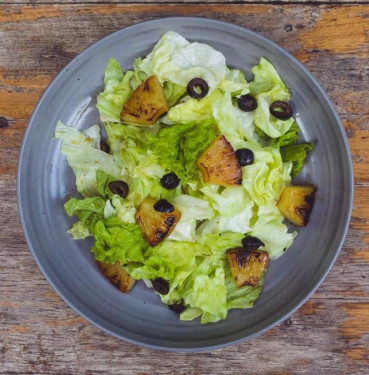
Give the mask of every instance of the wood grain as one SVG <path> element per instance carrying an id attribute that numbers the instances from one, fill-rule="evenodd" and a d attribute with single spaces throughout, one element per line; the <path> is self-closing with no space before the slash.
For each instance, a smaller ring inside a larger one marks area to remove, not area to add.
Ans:
<path id="1" fill-rule="evenodd" d="M 68 1 L 58 2 L 35 0 L 31 2 L 17 0 L 0 4 L 0 115 L 9 119 L 9 126 L 0 130 L 0 374 L 7 374 L 179 374 L 369 374 L 369 196 L 368 152 L 369 123 L 369 39 L 369 5 L 310 5 L 232 4 L 226 1 L 216 4 L 189 5 L 136 3 L 89 1 Z M 355 201 L 350 229 L 341 254 L 327 278 L 311 299 L 287 321 L 258 338 L 239 345 L 207 353 L 194 354 L 162 353 L 130 345 L 106 335 L 80 317 L 62 301 L 40 273 L 28 249 L 18 218 L 15 186 L 18 155 L 23 133 L 36 102 L 47 85 L 62 67 L 89 44 L 123 27 L 145 20 L 176 15 L 192 15 L 229 21 L 256 31 L 280 44 L 302 61 L 321 83 L 338 109 L 349 139 L 355 170 Z"/>

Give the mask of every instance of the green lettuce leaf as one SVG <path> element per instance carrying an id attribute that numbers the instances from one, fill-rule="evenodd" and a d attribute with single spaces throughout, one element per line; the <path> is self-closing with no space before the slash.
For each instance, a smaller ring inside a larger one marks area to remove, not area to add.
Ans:
<path id="1" fill-rule="evenodd" d="M 132 88 L 130 84 L 130 80 L 134 75 L 133 71 L 128 71 L 124 74 L 118 61 L 112 58 L 108 62 L 105 72 L 104 81 L 104 91 L 97 96 L 97 102 L 96 106 L 100 113 L 101 120 L 105 122 L 109 121 L 116 122 L 120 122 L 120 114 L 124 104 L 128 99 L 132 91 Z"/>
<path id="2" fill-rule="evenodd" d="M 233 309 L 237 308 L 240 309 L 244 309 L 253 307 L 254 303 L 259 296 L 262 290 L 262 286 L 256 287 L 249 286 L 237 287 L 237 286 L 231 273 L 228 263 L 225 269 L 225 282 L 227 290 L 227 309 Z"/>
<path id="3" fill-rule="evenodd" d="M 186 94 L 186 87 L 181 86 L 177 84 L 167 81 L 165 81 L 163 86 L 164 90 L 164 93 L 169 105 L 169 107 L 171 107 L 178 102 L 178 100 Z"/>
<path id="4" fill-rule="evenodd" d="M 98 197 L 88 198 L 83 199 L 71 198 L 65 203 L 64 208 L 68 216 L 77 216 L 83 227 L 90 232 L 93 228 L 97 221 L 104 219 L 104 211 L 106 202 L 105 199 Z M 74 232 L 76 229 L 74 227 Z"/>
<path id="5" fill-rule="evenodd" d="M 137 224 L 123 222 L 117 217 L 110 217 L 110 218 L 97 221 L 91 230 L 95 240 L 94 245 L 91 250 L 94 254 L 96 259 L 102 262 L 111 263 L 119 262 L 123 265 L 129 262 L 144 262 L 144 254 L 148 247 L 148 245 L 143 238 L 142 233 Z"/>
<path id="6" fill-rule="evenodd" d="M 144 255 L 144 261 L 139 262 L 142 264 L 132 263 L 128 263 L 126 269 L 133 278 L 138 280 L 141 279 L 153 280 L 160 277 L 168 281 L 170 288 L 170 292 L 166 295 L 159 295 L 165 303 L 176 303 L 180 298 L 178 291 L 178 287 L 180 287 L 189 275 L 196 269 L 197 265 L 196 257 L 204 254 L 207 249 L 197 243 L 181 242 L 167 240 L 154 247 L 149 247 Z"/>
<path id="7" fill-rule="evenodd" d="M 291 176 L 296 177 L 301 171 L 305 163 L 306 158 L 308 152 L 312 151 L 314 147 L 313 143 L 300 143 L 302 144 L 297 144 L 284 147 L 280 149 L 282 157 L 285 162 L 292 162 L 293 166 L 292 167 Z"/>
<path id="8" fill-rule="evenodd" d="M 289 130 L 284 134 L 278 138 L 276 138 L 272 139 L 270 145 L 277 148 L 288 146 L 295 144 L 299 141 L 299 129 L 298 125 L 294 122 Z"/>

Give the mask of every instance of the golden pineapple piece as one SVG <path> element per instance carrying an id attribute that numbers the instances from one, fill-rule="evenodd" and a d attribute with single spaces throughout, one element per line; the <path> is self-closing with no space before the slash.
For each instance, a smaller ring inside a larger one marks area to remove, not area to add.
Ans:
<path id="1" fill-rule="evenodd" d="M 124 105 L 121 114 L 121 121 L 131 123 L 142 125 L 151 125 L 155 123 L 161 115 L 167 112 L 169 108 L 164 92 L 163 88 L 158 79 L 157 76 L 152 76 L 136 88 Z"/>
<path id="2" fill-rule="evenodd" d="M 315 198 L 316 188 L 313 186 L 305 185 L 307 186 L 293 186 L 285 187 L 282 192 L 277 206 L 282 214 L 293 224 L 299 227 L 306 226 L 308 222 L 310 214 L 312 210 Z"/>
<path id="3" fill-rule="evenodd" d="M 154 205 L 159 202 L 153 198 L 148 197 L 144 199 L 135 215 L 135 219 L 141 230 L 145 239 L 149 244 L 151 246 L 156 246 L 170 234 L 177 224 L 181 216 L 181 212 L 175 209 L 171 212 L 160 212 L 154 209 Z"/>
<path id="4" fill-rule="evenodd" d="M 240 164 L 231 145 L 224 136 L 220 135 L 214 141 L 202 155 L 198 160 L 197 164 L 202 174 L 204 182 L 224 186 L 235 186 L 242 184 L 242 173 Z"/>
<path id="5" fill-rule="evenodd" d="M 267 267 L 269 260 L 269 254 L 266 252 L 258 250 L 247 250 L 244 248 L 240 247 L 232 249 L 227 252 L 228 259 L 230 266 L 231 272 L 235 280 L 237 287 L 240 287 L 248 285 L 255 287 L 259 285 L 263 277 Z"/>
<path id="6" fill-rule="evenodd" d="M 121 292 L 126 293 L 130 292 L 133 287 L 135 283 L 135 280 L 131 278 L 124 268 L 118 262 L 114 264 L 110 264 L 97 261 L 98 266 L 100 270 L 107 279 L 118 288 Z"/>

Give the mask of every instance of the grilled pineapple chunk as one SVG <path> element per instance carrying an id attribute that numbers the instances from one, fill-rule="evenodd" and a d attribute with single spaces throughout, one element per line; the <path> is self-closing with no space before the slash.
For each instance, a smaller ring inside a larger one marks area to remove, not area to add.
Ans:
<path id="1" fill-rule="evenodd" d="M 100 270 L 108 280 L 118 288 L 121 292 L 126 293 L 130 292 L 133 287 L 135 283 L 135 280 L 131 278 L 122 266 L 118 262 L 114 264 L 110 264 L 97 261 L 98 266 Z"/>
<path id="2" fill-rule="evenodd" d="M 259 285 L 262 279 L 269 261 L 269 255 L 267 252 L 256 250 L 247 250 L 241 247 L 232 249 L 227 252 L 228 259 L 233 277 L 234 277 L 237 287 L 240 287 L 248 285 L 255 287 Z"/>
<path id="3" fill-rule="evenodd" d="M 174 209 L 174 211 L 167 213 L 163 212 L 159 212 L 154 209 L 154 206 L 157 200 L 153 198 L 148 197 L 144 199 L 135 215 L 136 222 L 140 227 L 144 237 L 150 246 L 155 246 L 167 237 L 172 231 L 175 227 L 179 220 L 181 216 L 180 211 Z"/>
<path id="4" fill-rule="evenodd" d="M 152 76 L 136 88 L 124 105 L 121 114 L 121 118 L 122 122 L 134 123 L 141 125 L 151 125 L 155 123 L 161 115 L 167 112 L 169 108 L 164 92 L 163 88 L 158 79 L 157 76 Z"/>
<path id="5" fill-rule="evenodd" d="M 293 186 L 285 187 L 283 190 L 277 205 L 280 211 L 285 217 L 288 220 L 293 224 L 299 227 L 302 227 L 307 225 L 309 218 L 311 212 L 313 207 L 315 196 L 316 188 L 312 186 L 307 185 L 305 186 Z"/>
<path id="6" fill-rule="evenodd" d="M 224 136 L 220 135 L 214 141 L 202 155 L 198 160 L 197 164 L 202 174 L 204 182 L 224 186 L 228 186 L 241 185 L 242 181 L 242 173 L 240 164 L 232 147 Z"/>

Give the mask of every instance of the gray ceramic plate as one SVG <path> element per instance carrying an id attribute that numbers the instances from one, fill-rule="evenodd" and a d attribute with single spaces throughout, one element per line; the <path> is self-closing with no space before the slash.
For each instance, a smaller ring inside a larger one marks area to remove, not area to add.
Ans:
<path id="1" fill-rule="evenodd" d="M 312 75 L 294 58 L 274 43 L 255 33 L 231 24 L 199 18 L 173 18 L 142 23 L 119 31 L 94 44 L 77 57 L 54 79 L 41 98 L 28 125 L 20 154 L 18 177 L 18 196 L 21 221 L 32 253 L 45 276 L 62 298 L 80 314 L 104 331 L 130 342 L 156 348 L 174 350 L 199 350 L 210 349 L 248 339 L 265 331 L 284 319 L 302 305 L 327 274 L 340 249 L 348 226 L 352 201 L 353 183 L 350 154 L 344 131 L 336 112 L 327 96 Z M 117 58 L 126 70 L 130 67 L 134 58 L 148 53 L 159 38 L 168 30 L 177 31 L 189 39 L 210 44 L 225 55 L 229 66 L 243 69 L 250 79 L 250 69 L 263 55 L 273 63 L 290 89 L 298 123 L 305 139 L 316 141 L 316 146 L 300 179 L 318 186 L 318 196 L 309 225 L 301 230 L 293 246 L 284 256 L 270 264 L 265 281 L 265 287 L 253 310 L 232 310 L 225 321 L 216 324 L 200 325 L 198 321 L 180 322 L 177 316 L 161 303 L 156 295 L 143 285 L 137 285 L 129 295 L 122 294 L 100 275 L 89 249 L 92 241 L 72 241 L 66 231 L 73 222 L 63 211 L 63 204 L 67 196 L 75 194 L 73 174 L 59 150 L 60 143 L 52 138 L 58 119 L 81 130 L 98 121 L 98 113 L 95 107 L 96 94 L 102 89 L 104 69 L 109 58 Z"/>

